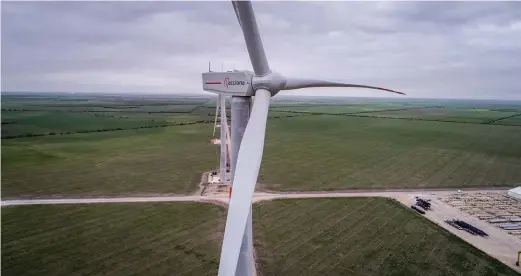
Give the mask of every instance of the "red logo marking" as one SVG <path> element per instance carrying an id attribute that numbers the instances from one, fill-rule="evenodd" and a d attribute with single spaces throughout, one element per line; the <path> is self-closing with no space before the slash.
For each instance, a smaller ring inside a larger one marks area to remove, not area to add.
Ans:
<path id="1" fill-rule="evenodd" d="M 227 89 L 228 87 L 229 78 L 225 78 L 224 81 L 224 85 Z"/>

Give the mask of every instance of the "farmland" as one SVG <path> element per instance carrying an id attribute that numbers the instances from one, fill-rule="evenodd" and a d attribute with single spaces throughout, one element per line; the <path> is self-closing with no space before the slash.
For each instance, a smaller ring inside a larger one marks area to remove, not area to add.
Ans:
<path id="1" fill-rule="evenodd" d="M 211 120 L 207 113 L 196 110 L 200 108 L 205 109 L 204 105 L 210 99 L 200 99 L 188 101 L 181 99 L 175 99 L 170 101 L 160 100 L 136 100 L 87 98 L 47 97 L 41 98 L 8 97 L 2 101 L 2 138 L 17 138 L 27 136 L 61 135 L 66 134 L 100 132 L 109 131 L 160 127 L 169 126 L 176 123 L 185 123 L 199 121 Z"/>
<path id="2" fill-rule="evenodd" d="M 266 143 L 259 181 L 261 189 L 289 191 L 300 190 L 340 190 L 351 189 L 500 187 L 517 185 L 521 180 L 521 128 L 517 126 L 521 105 L 492 103 L 424 100 L 396 101 L 341 98 L 330 99 L 298 98 L 298 102 L 287 98 L 280 100 L 274 99 L 267 126 Z M 159 98 L 91 96 L 59 96 L 3 97 L 2 102 L 2 198 L 42 196 L 190 194 L 196 192 L 201 173 L 218 167 L 219 149 L 207 142 L 212 139 L 215 99 L 204 97 L 173 97 Z"/>
<path id="3" fill-rule="evenodd" d="M 262 275 L 451 275 L 518 275 L 514 271 L 449 233 L 391 199 L 359 198 L 337 199 L 313 199 L 279 200 L 254 204 L 254 242 Z"/>
<path id="4" fill-rule="evenodd" d="M 219 149 L 207 142 L 212 138 L 213 116 L 212 99 L 204 98 L 199 109 L 184 113 L 169 113 L 168 109 L 151 112 L 128 112 L 129 106 L 150 107 L 164 106 L 172 102 L 182 106 L 177 98 L 166 103 L 145 101 L 126 103 L 128 108 L 124 108 L 124 102 L 116 100 L 82 100 L 78 99 L 65 101 L 52 98 L 37 102 L 29 99 L 9 99 L 3 101 L 2 122 L 2 134 L 15 135 L 2 140 L 2 197 L 23 196 L 125 195 L 132 194 L 188 194 L 196 191 L 202 172 L 214 169 L 219 159 Z M 101 106 L 105 108 L 121 108 L 121 112 L 109 112 L 91 111 Z M 281 116 L 276 112 L 272 112 L 269 117 Z M 17 137 L 20 133 L 33 135 Z"/>
<path id="5" fill-rule="evenodd" d="M 102 195 L 155 194 L 160 193 L 181 194 L 195 191 L 202 172 L 213 169 L 218 159 L 218 149 L 206 141 L 211 135 L 210 125 L 190 125 L 181 127 L 144 129 L 82 134 L 9 139 L 2 143 L 2 196 L 69 195 Z"/>
<path id="6" fill-rule="evenodd" d="M 521 128 L 506 126 L 399 120 L 343 116 L 319 115 L 321 116 L 297 117 L 290 120 L 269 122 L 260 181 L 263 187 L 273 190 L 332 190 L 355 189 L 407 188 L 436 188 L 485 187 L 514 186 L 521 182 Z"/>
<path id="7" fill-rule="evenodd" d="M 2 100 L 2 139 L 56 135 L 66 135 L 80 133 L 86 133 L 154 128 L 199 123 L 207 124 L 213 122 L 215 109 L 215 99 L 209 98 L 203 98 L 187 99 L 179 97 L 144 100 L 140 98 L 131 100 L 106 98 L 69 98 L 41 96 L 36 99 L 20 97 L 8 97 Z M 269 117 L 275 117 L 279 116 L 292 117 L 297 115 L 272 110 Z"/>
<path id="8" fill-rule="evenodd" d="M 273 110 L 290 113 L 304 114 L 309 113 L 316 115 L 337 115 L 361 117 L 413 120 L 464 123 L 489 124 L 499 124 L 503 125 L 505 121 L 512 121 L 507 125 L 515 125 L 521 116 L 521 105 L 516 108 L 503 109 L 485 108 L 460 108 L 452 106 L 442 106 L 437 102 L 432 102 L 431 105 L 418 103 L 406 105 L 394 103 L 350 104 L 326 106 L 327 105 L 313 106 L 295 106 L 291 107 L 287 106 L 282 107 L 274 106 Z"/>
<path id="9" fill-rule="evenodd" d="M 33 206 L 2 208 L 2 275 L 163 275 L 174 272 L 178 275 L 213 275 L 217 274 L 219 250 L 224 226 L 225 213 L 221 207 L 206 204 L 170 203 L 148 204 L 117 204 Z"/>

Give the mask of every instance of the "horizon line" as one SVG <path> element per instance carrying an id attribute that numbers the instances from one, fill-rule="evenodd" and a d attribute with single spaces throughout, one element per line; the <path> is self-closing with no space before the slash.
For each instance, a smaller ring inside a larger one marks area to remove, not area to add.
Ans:
<path id="1" fill-rule="evenodd" d="M 210 97 L 217 96 L 217 94 L 202 91 L 204 92 L 170 93 L 156 93 L 134 92 L 87 92 L 83 91 L 77 92 L 65 92 L 61 91 L 57 92 L 45 91 L 0 91 L 0 94 L 6 93 L 11 94 L 60 94 L 74 95 L 83 94 L 105 96 L 119 95 L 123 96 L 128 95 L 157 96 L 203 96 Z M 468 97 L 460 98 L 454 98 L 442 97 L 438 98 L 428 97 L 409 97 L 403 98 L 384 96 L 360 96 L 338 95 L 297 95 L 291 94 L 287 95 L 283 94 L 277 94 L 277 96 L 290 97 L 321 97 L 325 98 L 329 97 L 338 98 L 359 98 L 376 99 L 411 100 L 485 100 L 508 101 L 521 101 L 521 98 L 508 99 L 494 98 L 472 98 Z"/>

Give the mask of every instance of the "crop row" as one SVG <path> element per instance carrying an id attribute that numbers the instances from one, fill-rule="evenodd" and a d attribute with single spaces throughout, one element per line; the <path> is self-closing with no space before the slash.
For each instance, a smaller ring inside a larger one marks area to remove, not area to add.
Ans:
<path id="1" fill-rule="evenodd" d="M 515 128 L 511 129 L 490 126 L 469 125 L 464 127 L 442 124 L 405 124 L 383 120 L 379 121 L 354 119 L 346 120 L 314 117 L 277 122 L 269 129 L 260 181 L 267 189 L 284 190 L 332 190 L 358 188 L 422 188 L 446 186 L 452 187 L 505 186 L 511 185 L 520 180 L 521 175 L 514 172 L 521 167 L 521 162 L 517 157 L 521 152 L 521 145 L 517 143 L 520 133 Z M 316 131 L 304 132 L 305 124 L 298 130 L 296 124 L 304 121 Z M 321 129 L 321 125 L 330 123 L 332 128 Z M 485 175 L 487 171 L 501 171 L 505 173 L 492 173 Z"/>
<path id="2" fill-rule="evenodd" d="M 3 230 L 4 238 L 2 244 L 2 272 L 11 275 L 45 274 L 60 275 L 92 275 L 96 274 L 137 275 L 163 274 L 167 271 L 174 271 L 176 275 L 183 275 L 183 271 L 190 275 L 199 275 L 216 271 L 218 266 L 217 255 L 221 235 L 223 228 L 224 214 L 219 207 L 203 204 L 192 204 L 178 203 L 176 204 L 117 205 L 19 207 L 3 211 Z"/>
<path id="3" fill-rule="evenodd" d="M 255 242 L 261 273 L 269 275 L 429 275 L 440 273 L 444 275 L 477 275 L 483 265 L 488 266 L 490 275 L 516 275 L 512 270 L 443 230 L 394 201 L 389 199 L 361 198 L 337 198 L 335 199 L 314 199 L 278 200 L 254 205 L 254 228 Z M 284 212 L 285 216 L 280 216 L 278 212 Z M 285 223 L 290 218 L 292 223 Z M 296 216 L 303 213 L 307 215 Z"/>

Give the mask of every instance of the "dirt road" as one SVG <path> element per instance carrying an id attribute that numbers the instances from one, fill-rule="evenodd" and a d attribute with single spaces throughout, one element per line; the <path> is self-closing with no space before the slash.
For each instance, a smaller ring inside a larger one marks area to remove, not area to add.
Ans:
<path id="1" fill-rule="evenodd" d="M 182 202 L 219 201 L 227 204 L 229 198 L 226 193 L 201 196 L 194 195 L 188 196 L 152 196 L 146 197 L 142 196 L 136 197 L 110 197 L 60 198 L 38 199 L 25 199 L 1 200 L 0 206 L 40 205 L 51 204 L 85 204 L 108 203 L 119 203 L 173 202 Z M 382 191 L 362 192 L 356 191 L 332 192 L 305 192 L 283 193 L 271 193 L 259 192 L 254 194 L 253 202 L 283 198 L 315 198 L 338 197 L 395 197 L 403 195 L 416 194 L 421 194 L 440 195 L 449 193 L 454 191 L 431 191 L 426 193 L 422 191 L 415 192 L 409 191 Z"/>
<path id="2" fill-rule="evenodd" d="M 49 204 L 82 204 L 111 203 L 170 202 L 184 202 L 217 201 L 227 203 L 229 198 L 227 192 L 224 193 L 200 196 L 196 195 L 184 196 L 146 196 L 124 197 L 91 197 L 59 198 L 50 198 L 2 200 L 0 203 L 1 206 L 40 205 Z M 415 195 L 435 195 L 439 196 L 454 193 L 456 190 L 433 190 L 429 191 L 421 190 L 397 190 L 375 191 L 369 191 L 351 190 L 353 191 L 329 192 L 290 192 L 278 193 L 256 192 L 253 197 L 253 202 L 283 198 L 320 198 L 343 197 L 385 197 L 396 198 L 400 196 Z M 505 190 L 498 190 L 486 189 L 487 192 L 505 192 Z M 482 190 L 472 190 L 464 192 L 479 192 Z"/>
<path id="3" fill-rule="evenodd" d="M 164 202 L 187 201 L 201 201 L 202 197 L 198 196 L 170 196 L 162 197 L 107 197 L 85 198 L 71 198 L 49 199 L 32 199 L 10 200 L 5 200 L 1 201 L 1 206 L 9 206 L 32 205 L 61 204 L 85 204 L 108 203 L 126 203 L 153 202 Z"/>

